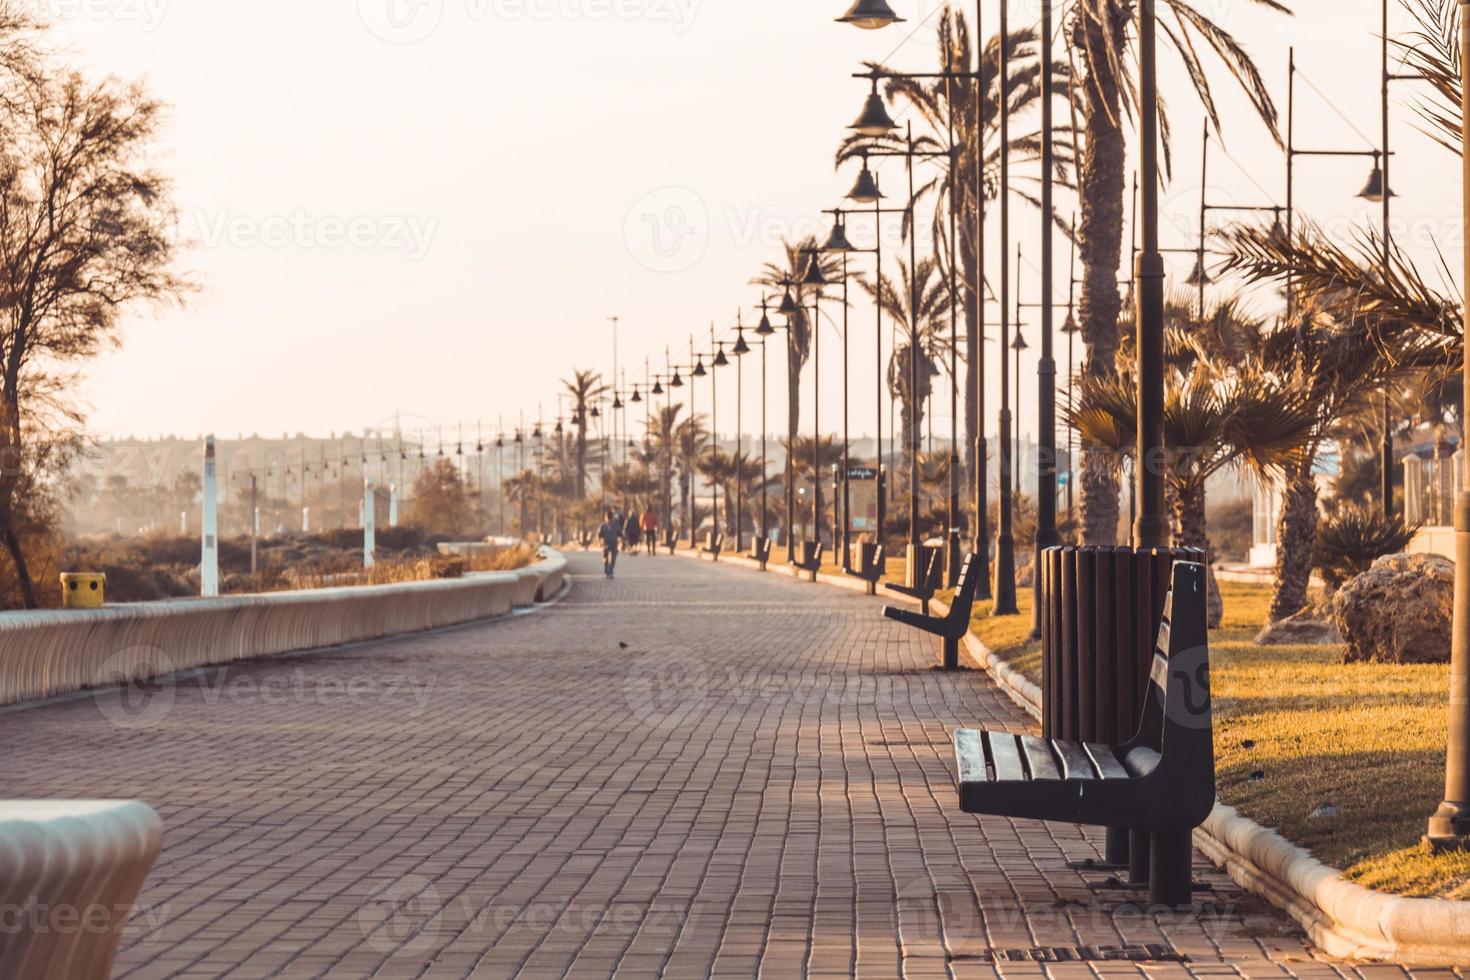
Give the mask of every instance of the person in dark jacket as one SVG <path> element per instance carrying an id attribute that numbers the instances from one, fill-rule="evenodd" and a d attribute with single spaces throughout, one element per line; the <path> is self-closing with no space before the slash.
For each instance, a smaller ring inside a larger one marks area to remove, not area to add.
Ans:
<path id="1" fill-rule="evenodd" d="M 614 578 L 615 569 L 622 536 L 622 529 L 613 511 L 609 509 L 605 511 L 603 523 L 598 528 L 598 536 L 601 541 L 605 575 L 609 579 Z"/>

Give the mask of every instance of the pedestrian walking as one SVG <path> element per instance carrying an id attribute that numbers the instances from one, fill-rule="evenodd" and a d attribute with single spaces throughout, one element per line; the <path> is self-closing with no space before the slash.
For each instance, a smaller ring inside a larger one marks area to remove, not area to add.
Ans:
<path id="1" fill-rule="evenodd" d="M 650 504 L 644 511 L 640 520 L 641 529 L 645 542 L 648 554 L 656 557 L 659 532 L 659 517 Z"/>
<path id="2" fill-rule="evenodd" d="M 624 529 L 624 542 L 629 553 L 636 554 L 642 539 L 638 513 L 635 508 L 627 517 Z"/>
<path id="3" fill-rule="evenodd" d="M 605 575 L 606 579 L 613 579 L 619 550 L 621 543 L 621 527 L 616 516 L 611 509 L 605 511 L 603 523 L 599 526 L 598 536 L 601 541 Z"/>

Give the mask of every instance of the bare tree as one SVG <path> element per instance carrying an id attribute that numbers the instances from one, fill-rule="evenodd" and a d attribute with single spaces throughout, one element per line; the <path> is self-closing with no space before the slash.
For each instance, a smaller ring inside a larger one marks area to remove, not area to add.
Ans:
<path id="1" fill-rule="evenodd" d="M 147 155 L 159 131 L 161 107 L 140 88 L 109 79 L 94 83 L 71 71 L 17 76 L 0 111 L 0 353 L 0 541 L 12 564 L 20 600 L 28 609 L 37 606 L 36 591 L 26 562 L 25 537 L 48 486 L 44 478 L 79 439 L 80 415 L 70 396 L 80 365 L 105 348 L 118 346 L 121 317 L 136 306 L 177 302 L 191 287 L 175 271 L 174 215 L 169 181 L 151 166 Z"/>

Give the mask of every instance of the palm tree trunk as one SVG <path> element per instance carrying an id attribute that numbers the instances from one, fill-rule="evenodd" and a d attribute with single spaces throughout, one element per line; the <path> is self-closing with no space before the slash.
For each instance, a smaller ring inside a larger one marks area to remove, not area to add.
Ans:
<path id="1" fill-rule="evenodd" d="M 1295 614 L 1307 605 L 1312 567 L 1312 558 L 1316 543 L 1318 514 L 1317 487 L 1312 471 L 1312 463 L 1308 461 L 1297 466 L 1289 477 L 1278 528 L 1275 585 L 1270 610 L 1270 618 L 1274 622 Z"/>
<path id="2" fill-rule="evenodd" d="M 1206 511 L 1206 489 L 1203 481 L 1192 481 L 1176 488 L 1171 495 L 1171 503 L 1174 509 L 1176 532 L 1176 547 L 1199 549 L 1205 554 L 1207 606 L 1207 624 L 1210 629 L 1219 629 L 1223 618 L 1223 600 L 1215 581 L 1212 558 L 1212 548 L 1208 534 Z"/>
<path id="3" fill-rule="evenodd" d="M 1121 260 L 1126 159 L 1126 145 L 1117 78 L 1106 68 L 1106 58 L 1093 58 L 1095 69 L 1086 80 L 1085 87 L 1089 97 L 1085 123 L 1085 146 L 1080 177 L 1081 221 L 1079 231 L 1083 270 L 1079 306 L 1080 325 L 1086 349 L 1083 373 L 1101 379 L 1115 374 L 1115 358 L 1119 343 L 1118 324 L 1121 306 L 1117 278 Z M 1081 465 L 1082 535 L 1085 545 L 1112 545 L 1118 541 L 1119 497 L 1119 468 L 1109 452 L 1096 444 L 1083 443 Z M 1108 44 L 1102 29 L 1089 19 L 1079 19 L 1077 30 L 1088 34 L 1074 39 L 1100 52 Z M 1120 24 L 1118 37 L 1126 36 Z"/>

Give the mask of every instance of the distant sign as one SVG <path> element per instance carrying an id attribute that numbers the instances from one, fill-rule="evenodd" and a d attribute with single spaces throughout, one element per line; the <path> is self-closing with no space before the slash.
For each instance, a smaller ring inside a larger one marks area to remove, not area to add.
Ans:
<path id="1" fill-rule="evenodd" d="M 860 532 L 876 532 L 878 523 L 878 502 L 877 481 L 878 473 L 876 469 L 863 467 L 849 468 L 848 475 L 851 506 L 852 530 Z"/>

